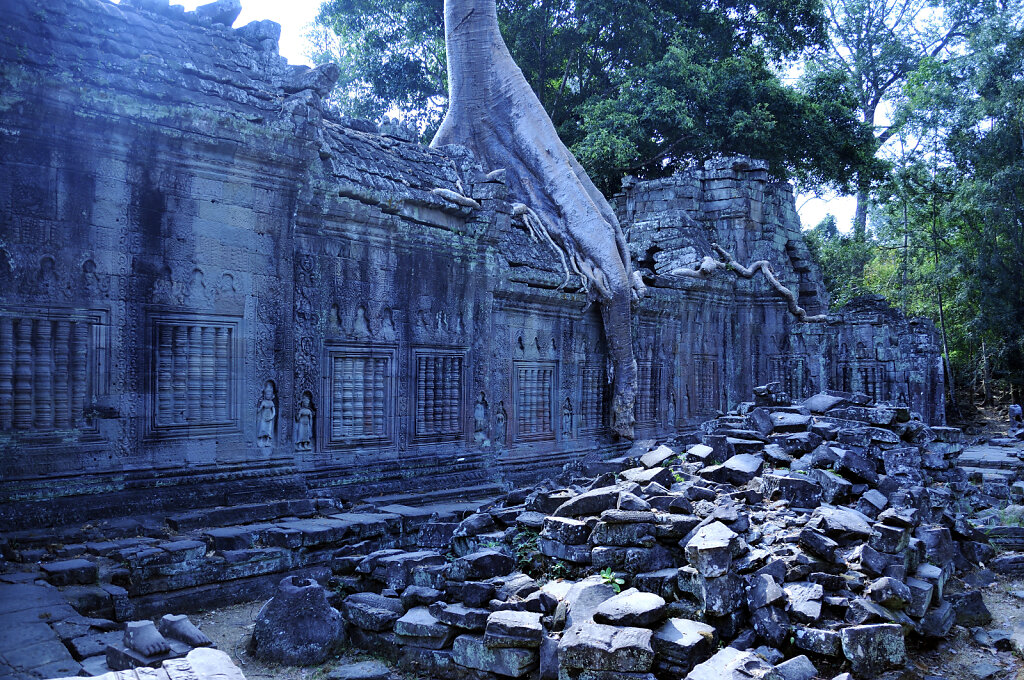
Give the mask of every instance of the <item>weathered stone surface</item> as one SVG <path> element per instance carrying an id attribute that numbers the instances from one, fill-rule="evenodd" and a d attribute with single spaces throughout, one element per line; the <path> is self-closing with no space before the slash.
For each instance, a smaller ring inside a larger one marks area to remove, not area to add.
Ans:
<path id="1" fill-rule="evenodd" d="M 749 606 L 752 610 L 776 603 L 784 598 L 785 594 L 782 589 L 771 575 L 765 574 L 756 574 L 751 579 L 750 583 L 747 587 L 747 597 Z"/>
<path id="2" fill-rule="evenodd" d="M 864 590 L 864 594 L 876 602 L 890 609 L 902 609 L 912 602 L 912 595 L 909 587 L 901 581 L 888 577 L 883 577 L 869 584 Z"/>
<path id="3" fill-rule="evenodd" d="M 602 511 L 616 507 L 620 490 L 617 486 L 609 486 L 590 490 L 569 499 L 556 508 L 552 514 L 557 517 L 571 517 L 599 515 Z"/>
<path id="4" fill-rule="evenodd" d="M 394 633 L 402 638 L 406 638 L 418 646 L 426 646 L 439 649 L 445 647 L 454 635 L 452 627 L 441 622 L 430 613 L 427 607 L 415 607 L 407 612 L 394 622 Z"/>
<path id="5" fill-rule="evenodd" d="M 448 565 L 446 572 L 449 579 L 455 581 L 465 581 L 480 580 L 510 574 L 514 567 L 514 560 L 506 554 L 495 550 L 486 549 L 460 557 Z"/>
<path id="6" fill-rule="evenodd" d="M 282 580 L 277 593 L 258 613 L 252 636 L 252 651 L 255 656 L 266 661 L 291 665 L 313 665 L 321 663 L 329 657 L 342 634 L 341 614 L 328 604 L 326 590 L 314 581 L 289 576 Z M 358 611 L 370 620 L 370 606 Z M 350 600 L 366 594 L 355 594 L 346 599 L 346 604 Z M 377 617 L 374 621 L 383 623 L 384 617 Z M 401 606 L 396 600 L 395 604 L 400 612 Z"/>
<path id="7" fill-rule="evenodd" d="M 468 607 L 457 603 L 450 604 L 442 603 L 435 603 L 429 607 L 430 614 L 442 622 L 466 630 L 475 632 L 484 630 L 488 619 L 491 613 L 488 609 Z"/>
<path id="8" fill-rule="evenodd" d="M 645 672 L 651 669 L 654 658 L 654 651 L 651 643 L 652 631 L 643 628 L 621 627 L 593 623 L 589 624 L 573 626 L 566 632 L 559 644 L 558 652 L 560 665 L 569 668 L 633 672 Z"/>
<path id="9" fill-rule="evenodd" d="M 824 590 L 820 584 L 804 582 L 786 583 L 783 588 L 788 601 L 787 609 L 794 620 L 803 623 L 813 623 L 821 617 L 822 607 L 822 600 L 824 596 Z"/>
<path id="10" fill-rule="evenodd" d="M 538 661 L 537 649 L 489 647 L 484 644 L 483 638 L 470 635 L 462 635 L 454 639 L 452 650 L 452 658 L 455 663 L 465 667 L 511 677 L 522 677 L 528 674 L 536 665 Z"/>
<path id="11" fill-rule="evenodd" d="M 98 569 L 96 563 L 85 559 L 74 559 L 64 561 L 44 563 L 39 565 L 47 581 L 56 586 L 64 586 L 76 584 L 91 584 L 96 582 L 98 578 Z"/>
<path id="12" fill-rule="evenodd" d="M 666 613 L 666 601 L 658 595 L 639 591 L 635 588 L 630 588 L 606 600 L 598 605 L 594 612 L 593 617 L 596 622 L 606 624 L 619 626 L 651 628 L 656 626 L 664 620 Z"/>
<path id="13" fill-rule="evenodd" d="M 544 520 L 541 538 L 547 539 L 567 545 L 578 545 L 586 543 L 590 536 L 591 528 L 585 523 L 575 519 L 560 517 L 548 517 Z"/>
<path id="14" fill-rule="evenodd" d="M 794 631 L 794 643 L 799 649 L 823 656 L 842 657 L 842 641 L 839 631 L 819 629 L 797 626 Z"/>
<path id="15" fill-rule="evenodd" d="M 874 625 L 848 626 L 840 631 L 843 653 L 850 663 L 855 675 L 868 678 L 873 677 L 884 671 L 899 667 L 907 660 L 903 634 L 900 626 L 892 624 L 878 624 Z"/>
<path id="16" fill-rule="evenodd" d="M 497 611 L 489 615 L 486 623 L 484 639 L 485 646 L 493 648 L 498 647 L 511 647 L 534 648 L 540 647 L 544 632 L 540 614 L 523 611 Z"/>
<path id="17" fill-rule="evenodd" d="M 776 665 L 774 669 L 773 674 L 777 676 L 782 680 L 811 680 L 818 676 L 818 671 L 806 655 L 799 655 Z"/>
<path id="18" fill-rule="evenodd" d="M 772 671 L 773 666 L 759 656 L 749 651 L 743 651 L 730 647 L 724 647 L 708 660 L 698 665 L 686 676 L 686 680 L 757 680 L 766 676 Z"/>
<path id="19" fill-rule="evenodd" d="M 401 617 L 404 612 L 402 604 L 398 599 L 385 597 L 378 594 L 367 592 L 350 594 L 341 604 L 342 613 L 347 621 L 363 630 L 378 631 L 390 630 L 397 619 Z"/>
<path id="20" fill-rule="evenodd" d="M 686 674 L 698 663 L 708 658 L 714 649 L 717 636 L 714 628 L 704 623 L 680 618 L 670 618 L 653 633 L 652 645 L 659 663 L 673 668 L 679 673 Z"/>
<path id="21" fill-rule="evenodd" d="M 742 548 L 742 539 L 724 524 L 716 521 L 702 527 L 693 536 L 684 546 L 688 561 L 703 575 L 709 577 L 722 576 L 728 572 L 733 556 L 738 554 Z"/>

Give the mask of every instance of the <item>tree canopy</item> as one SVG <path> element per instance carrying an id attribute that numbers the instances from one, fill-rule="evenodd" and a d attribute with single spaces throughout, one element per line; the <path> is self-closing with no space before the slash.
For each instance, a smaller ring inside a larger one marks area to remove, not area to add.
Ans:
<path id="1" fill-rule="evenodd" d="M 646 178 L 667 174 L 684 164 L 720 153 L 744 153 L 766 159 L 778 178 L 798 177 L 838 187 L 847 186 L 873 151 L 871 133 L 858 120 L 855 97 L 846 77 L 833 73 L 811 80 L 805 91 L 786 85 L 779 75 L 788 60 L 826 41 L 826 16 L 820 0 L 717 0 L 699 3 L 664 0 L 498 0 L 499 25 L 510 51 L 565 142 L 604 192 L 615 190 L 624 173 Z M 346 67 L 336 102 L 349 115 L 376 119 L 395 107 L 423 129 L 426 142 L 434 135 L 446 105 L 442 0 L 327 0 L 316 21 L 333 39 L 324 42 L 319 58 L 338 60 Z"/>

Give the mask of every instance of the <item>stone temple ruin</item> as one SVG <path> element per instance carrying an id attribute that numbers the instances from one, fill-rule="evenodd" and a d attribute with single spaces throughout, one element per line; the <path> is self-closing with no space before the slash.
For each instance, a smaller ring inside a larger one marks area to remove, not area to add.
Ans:
<path id="1" fill-rule="evenodd" d="M 608 364 L 599 317 L 550 252 L 513 223 L 508 192 L 500 178 L 484 174 L 464 148 L 430 149 L 390 121 L 381 127 L 335 115 L 323 103 L 338 69 L 291 66 L 276 52 L 279 27 L 272 21 L 230 29 L 238 11 L 230 1 L 188 12 L 161 0 L 18 2 L 0 18 L 0 524 L 5 558 L 12 564 L 42 561 L 46 579 L 69 591 L 78 614 L 115 622 L 268 597 L 283 578 L 338 580 L 342 592 L 369 591 L 340 606 L 351 629 L 436 641 L 462 626 L 448 619 L 476 616 L 489 601 L 522 595 L 538 618 L 505 615 L 460 629 L 488 633 L 452 644 L 482 659 L 480 650 L 525 648 L 529 653 L 495 652 L 511 676 L 535 671 L 540 615 L 551 616 L 558 596 L 501 579 L 492 588 L 469 586 L 486 576 L 506 577 L 513 566 L 475 537 L 520 525 L 542 535 L 540 554 L 578 569 L 623 568 L 662 599 L 693 601 L 709 613 L 707 580 L 745 558 L 771 594 L 792 579 L 739 549 L 753 517 L 726 507 L 781 498 L 798 508 L 847 502 L 871 485 L 890 497 L 834 532 L 833 514 L 817 511 L 813 534 L 800 543 L 816 561 L 881 531 L 888 556 L 915 540 L 922 557 L 933 544 L 912 531 L 943 516 L 937 501 L 875 521 L 902 490 L 877 479 L 894 474 L 881 452 L 901 446 L 931 447 L 898 459 L 914 485 L 947 472 L 957 437 L 944 429 L 943 381 L 935 328 L 865 297 L 817 324 L 799 323 L 764 280 L 677 277 L 722 243 L 742 263 L 765 259 L 810 314 L 826 314 L 829 301 L 802 237 L 790 186 L 771 181 L 763 164 L 744 158 L 718 159 L 664 180 L 626 181 L 614 204 L 649 292 L 634 311 L 634 348 L 639 370 L 638 444 L 613 438 L 609 425 Z M 674 474 L 705 481 L 674 497 L 670 466 L 650 465 L 618 485 L 608 476 L 668 439 L 683 457 Z M 684 549 L 692 574 L 647 582 L 639 575 L 674 569 L 654 543 L 704 537 L 725 567 L 704 565 L 703 548 Z M 527 482 L 575 469 L 561 486 L 508 495 L 475 531 L 464 529 L 466 513 Z M 783 475 L 761 493 L 736 488 L 804 459 L 827 440 L 846 453 L 822 453 L 807 480 Z M 45 667 L 51 676 L 112 668 L 43 624 L 72 653 Z M 465 569 L 449 605 L 478 613 L 436 613 L 446 571 Z M 572 498 L 614 486 L 586 513 L 555 512 Z M 899 579 L 886 557 L 860 556 L 869 575 Z M 834 568 L 815 583 L 819 608 L 840 588 Z M 809 408 L 804 400 L 830 390 L 841 414 Z M 566 666 L 570 678 L 619 662 L 588 659 Z M 605 561 L 584 535 L 608 523 Z M 709 621 L 723 640 L 740 633 L 741 621 Z M 860 624 L 885 618 L 869 595 Z M 925 581 L 941 603 L 941 581 L 926 568 Z M 822 468 L 849 462 L 852 482 Z M 487 634 L 530 643 L 486 646 Z M 697 610 L 674 609 L 669 621 L 693 619 Z"/>

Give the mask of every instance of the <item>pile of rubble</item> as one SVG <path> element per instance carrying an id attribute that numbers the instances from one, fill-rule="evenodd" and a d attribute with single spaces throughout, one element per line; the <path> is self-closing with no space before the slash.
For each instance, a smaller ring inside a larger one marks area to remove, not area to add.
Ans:
<path id="1" fill-rule="evenodd" d="M 515 492 L 459 522 L 428 522 L 418 536 L 428 550 L 385 549 L 367 555 L 341 554 L 336 559 L 333 603 L 340 609 L 352 644 L 396 657 L 404 667 L 438 677 L 539 676 L 543 678 L 732 678 L 769 676 L 797 680 L 823 675 L 821 668 L 870 678 L 905 663 L 905 637 L 944 638 L 958 618 L 982 606 L 979 593 L 947 593 L 947 582 L 957 569 L 970 569 L 995 555 L 985 538 L 956 509 L 970 486 L 952 463 L 962 448 L 959 430 L 928 427 L 905 408 L 871 404 L 865 395 L 827 392 L 793 406 L 776 383 L 756 389 L 756 400 L 703 425 L 701 443 L 688 446 L 638 444 L 623 458 L 597 463 Z"/>

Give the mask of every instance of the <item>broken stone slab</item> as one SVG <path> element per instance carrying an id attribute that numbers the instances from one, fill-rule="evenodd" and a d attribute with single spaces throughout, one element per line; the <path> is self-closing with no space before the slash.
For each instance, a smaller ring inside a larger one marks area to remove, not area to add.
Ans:
<path id="1" fill-rule="evenodd" d="M 883 553 L 894 554 L 902 553 L 908 546 L 910 537 L 909 531 L 901 527 L 893 526 L 879 522 L 874 525 L 872 535 L 868 544 L 876 550 Z"/>
<path id="2" fill-rule="evenodd" d="M 907 606 L 912 601 L 912 594 L 909 587 L 903 582 L 891 577 L 883 577 L 874 581 L 865 588 L 864 594 L 872 600 L 890 609 L 899 610 Z"/>
<path id="3" fill-rule="evenodd" d="M 789 502 L 792 507 L 810 509 L 818 507 L 822 503 L 823 493 L 821 485 L 806 475 L 769 475 L 763 476 L 762 491 L 766 498 L 779 498 Z"/>
<path id="4" fill-rule="evenodd" d="M 751 624 L 758 635 L 773 645 L 780 646 L 785 642 L 790 628 L 790 621 L 784 609 L 779 606 L 770 605 L 751 610 Z"/>
<path id="5" fill-rule="evenodd" d="M 446 564 L 445 558 L 437 552 L 430 550 L 424 550 L 413 552 L 403 553 L 382 558 L 377 565 L 384 570 L 384 581 L 388 587 L 399 592 L 411 584 L 412 573 L 416 570 L 431 566 L 437 566 Z"/>
<path id="6" fill-rule="evenodd" d="M 820 487 L 823 501 L 832 504 L 845 502 L 852 495 L 853 485 L 850 481 L 845 479 L 834 472 L 830 470 L 818 469 L 811 469 L 807 471 L 810 478 L 814 480 Z"/>
<path id="7" fill-rule="evenodd" d="M 640 457 L 640 463 L 648 469 L 662 466 L 663 463 L 676 454 L 672 449 L 665 445 L 661 445 Z"/>
<path id="8" fill-rule="evenodd" d="M 760 656 L 750 651 L 743 651 L 730 647 L 725 647 L 705 662 L 699 664 L 687 675 L 685 680 L 759 680 L 766 677 L 773 670 L 773 666 Z"/>
<path id="9" fill-rule="evenodd" d="M 804 655 L 799 655 L 776 665 L 772 673 L 773 677 L 779 680 L 812 680 L 818 675 L 818 671 L 811 661 Z"/>
<path id="10" fill-rule="evenodd" d="M 905 609 L 908 615 L 917 618 L 924 616 L 931 604 L 934 588 L 931 584 L 914 577 L 907 577 L 904 581 L 910 592 L 911 598 Z"/>
<path id="11" fill-rule="evenodd" d="M 457 603 L 449 603 L 437 602 L 429 606 L 429 613 L 443 623 L 473 632 L 485 630 L 487 620 L 491 613 L 488 609 L 467 606 Z"/>
<path id="12" fill-rule="evenodd" d="M 956 613 L 955 620 L 957 625 L 962 625 L 968 628 L 987 625 L 992 622 L 992 615 L 984 602 L 981 591 L 975 590 L 963 594 L 955 598 L 950 599 Z"/>
<path id="13" fill-rule="evenodd" d="M 659 663 L 665 661 L 677 670 L 675 672 L 682 674 L 690 672 L 696 664 L 707 659 L 715 648 L 717 641 L 716 629 L 706 623 L 680 618 L 670 618 L 653 633 L 652 645 Z"/>
<path id="14" fill-rule="evenodd" d="M 599 623 L 620 626 L 650 628 L 659 625 L 665 618 L 667 605 L 665 599 L 653 593 L 639 591 L 635 588 L 631 588 L 612 597 L 598 605 L 593 615 L 594 620 Z"/>
<path id="15" fill-rule="evenodd" d="M 750 583 L 747 587 L 747 599 L 749 607 L 752 610 L 770 605 L 784 599 L 785 593 L 772 576 L 767 574 L 756 574 L 751 578 Z"/>
<path id="16" fill-rule="evenodd" d="M 594 526 L 590 541 L 593 545 L 628 547 L 632 546 L 641 547 L 652 547 L 655 543 L 655 532 L 654 525 L 650 523 L 615 523 L 600 521 Z"/>
<path id="17" fill-rule="evenodd" d="M 793 634 L 795 647 L 822 656 L 837 657 L 842 656 L 842 641 L 838 631 L 797 626 L 794 630 Z"/>
<path id="18" fill-rule="evenodd" d="M 647 500 L 627 491 L 620 492 L 617 504 L 617 510 L 622 511 L 646 511 L 651 510 L 651 504 Z M 646 493 L 650 498 L 650 490 Z M 611 511 L 603 511 L 606 513 Z"/>
<path id="19" fill-rule="evenodd" d="M 724 616 L 733 612 L 742 607 L 744 590 L 743 579 L 738 574 L 728 573 L 722 576 L 713 578 L 698 576 L 698 597 L 707 614 L 714 616 Z"/>
<path id="20" fill-rule="evenodd" d="M 605 582 L 601 576 L 592 576 L 570 585 L 563 598 L 567 607 L 566 627 L 570 627 L 582 624 L 591 618 L 599 605 L 605 601 L 616 595 L 614 588 Z"/>
<path id="21" fill-rule="evenodd" d="M 666 488 L 670 488 L 674 482 L 672 471 L 664 467 L 647 468 L 639 467 L 625 470 L 620 474 L 623 479 L 636 484 L 645 485 L 651 483 L 657 483 Z"/>
<path id="22" fill-rule="evenodd" d="M 812 553 L 830 563 L 834 561 L 839 546 L 837 542 L 829 538 L 823 534 L 811 528 L 805 527 L 800 531 L 798 539 L 800 545 L 807 549 Z"/>
<path id="23" fill-rule="evenodd" d="M 570 498 L 557 507 L 551 514 L 557 517 L 574 517 L 598 515 L 605 510 L 616 507 L 621 489 L 617 486 L 607 486 L 590 490 Z"/>
<path id="24" fill-rule="evenodd" d="M 560 666 L 570 668 L 629 672 L 648 672 L 654 662 L 654 652 L 651 641 L 652 631 L 644 628 L 611 626 L 597 623 L 572 626 L 565 634 L 559 644 L 558 651 Z"/>
<path id="25" fill-rule="evenodd" d="M 729 458 L 724 463 L 701 469 L 698 473 L 701 477 L 717 483 L 731 484 L 741 486 L 749 482 L 759 475 L 764 466 L 763 456 L 746 453 L 740 453 Z"/>
<path id="26" fill-rule="evenodd" d="M 586 523 L 575 519 L 563 517 L 552 517 L 544 518 L 541 538 L 546 539 L 568 545 L 578 545 L 585 544 L 590 537 L 591 529 Z"/>
<path id="27" fill-rule="evenodd" d="M 341 604 L 341 610 L 345 619 L 353 625 L 362 629 L 377 632 L 389 630 L 393 627 L 394 622 L 404 614 L 404 609 L 400 600 L 369 592 L 363 592 L 350 594 Z"/>
<path id="28" fill-rule="evenodd" d="M 423 586 L 411 585 L 403 590 L 400 597 L 402 604 L 406 610 L 420 606 L 428 606 L 441 600 L 444 594 L 439 590 L 434 588 Z M 489 600 L 489 596 L 485 602 Z"/>
<path id="29" fill-rule="evenodd" d="M 684 549 L 688 561 L 703 575 L 707 577 L 714 577 L 721 576 L 727 573 L 733 557 L 741 554 L 746 545 L 738 534 L 721 522 L 715 521 L 698 529 L 690 540 L 685 544 Z"/>
<path id="30" fill-rule="evenodd" d="M 949 602 L 943 601 L 937 606 L 931 609 L 920 619 L 920 630 L 923 635 L 934 638 L 945 638 L 949 633 L 955 623 L 955 613 L 954 608 Z"/>
<path id="31" fill-rule="evenodd" d="M 819 584 L 807 582 L 786 583 L 783 588 L 788 601 L 787 609 L 794 620 L 801 623 L 812 623 L 821 618 L 822 606 L 824 591 L 823 587 Z"/>
<path id="32" fill-rule="evenodd" d="M 590 564 L 592 561 L 592 548 L 589 544 L 581 545 L 567 545 L 560 542 L 545 538 L 538 539 L 538 550 L 542 555 L 577 564 Z"/>
<path id="33" fill-rule="evenodd" d="M 484 645 L 491 648 L 506 647 L 537 648 L 541 646 L 544 633 L 540 614 L 526 611 L 510 611 L 506 610 L 492 613 L 488 618 L 485 626 Z"/>
<path id="34" fill-rule="evenodd" d="M 851 508 L 840 506 L 821 506 L 814 511 L 808 525 L 815 526 L 826 533 L 830 537 L 842 543 L 846 541 L 863 541 L 869 538 L 873 530 L 868 518 Z"/>
<path id="35" fill-rule="evenodd" d="M 420 606 L 412 608 L 394 622 L 394 633 L 405 643 L 435 649 L 440 649 L 446 647 L 452 638 L 454 633 L 451 626 L 440 621 L 430 613 L 429 608 Z"/>
<path id="36" fill-rule="evenodd" d="M 502 576 L 511 573 L 515 565 L 513 558 L 506 554 L 496 550 L 486 549 L 460 557 L 446 567 L 445 571 L 447 579 L 455 581 L 467 581 L 482 580 L 496 576 Z"/>
<path id="37" fill-rule="evenodd" d="M 783 433 L 801 432 L 807 430 L 811 421 L 811 416 L 802 414 L 779 411 L 775 411 L 770 414 L 773 431 Z"/>
<path id="38" fill-rule="evenodd" d="M 471 635 L 461 635 L 455 638 L 452 648 L 452 658 L 455 663 L 464 667 L 510 677 L 522 677 L 530 673 L 538 663 L 538 653 L 537 649 L 487 647 L 482 637 Z"/>
<path id="39" fill-rule="evenodd" d="M 906 652 L 902 628 L 897 624 L 876 624 L 871 625 L 847 626 L 840 631 L 843 653 L 850 662 L 853 673 L 858 676 L 868 678 L 874 677 L 883 672 L 897 668 L 903 665 L 906 659 Z"/>

